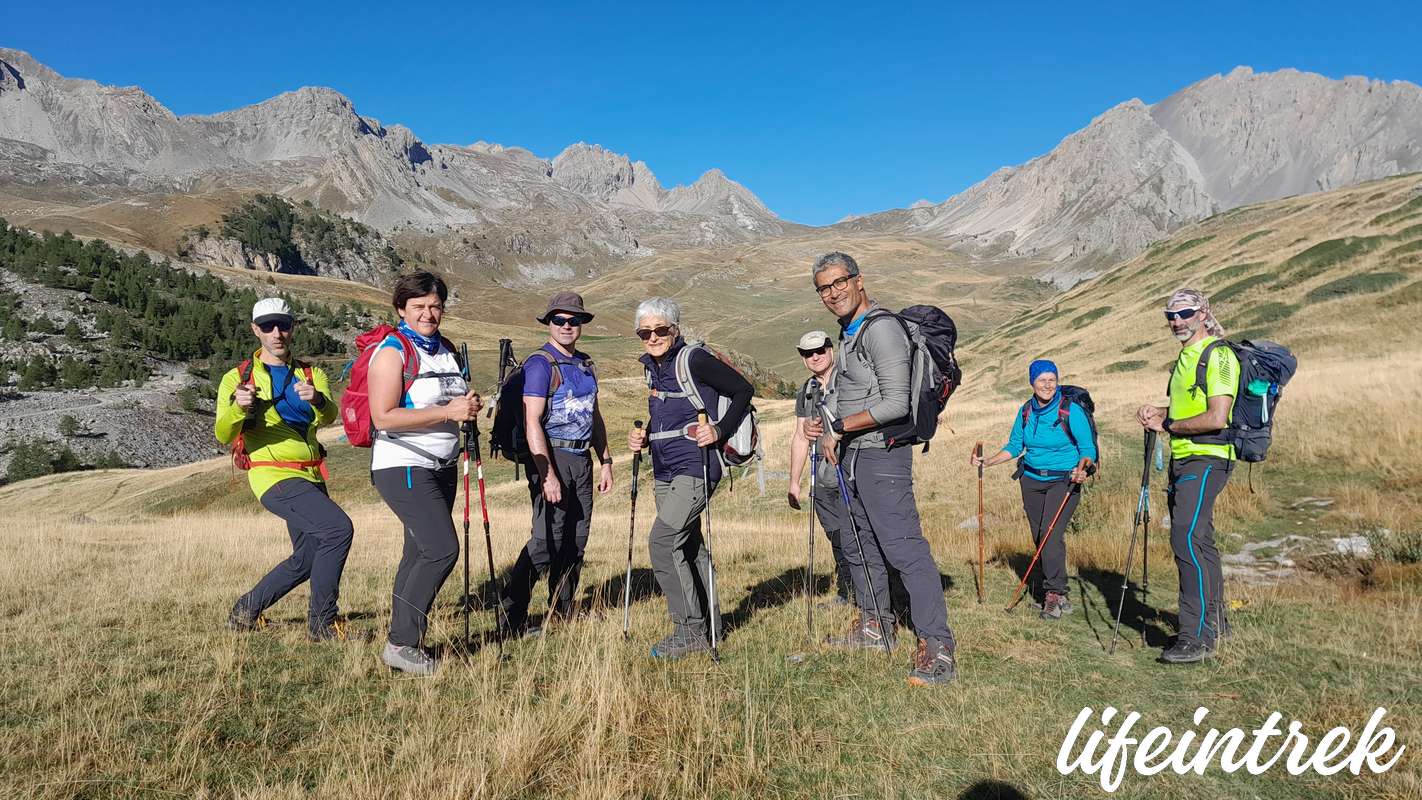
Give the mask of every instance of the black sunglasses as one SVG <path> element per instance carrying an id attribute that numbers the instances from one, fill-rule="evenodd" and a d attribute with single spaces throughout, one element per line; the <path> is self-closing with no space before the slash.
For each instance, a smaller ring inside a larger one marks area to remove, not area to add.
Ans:
<path id="1" fill-rule="evenodd" d="M 660 326 L 652 329 L 639 328 L 636 331 L 637 336 L 644 341 L 649 340 L 654 334 L 661 339 L 670 336 L 673 330 L 673 326 Z"/>
<path id="2" fill-rule="evenodd" d="M 809 358 L 813 356 L 825 353 L 831 346 L 828 342 L 819 348 L 810 350 L 797 349 L 802 358 Z"/>
<path id="3" fill-rule="evenodd" d="M 586 318 L 580 315 L 570 316 L 556 315 L 548 318 L 549 324 L 559 327 L 568 326 L 572 326 L 576 327 L 585 324 Z"/>
<path id="4" fill-rule="evenodd" d="M 831 291 L 840 292 L 844 290 L 851 279 L 858 276 L 854 275 L 840 277 L 828 284 L 816 286 L 816 291 L 819 296 L 824 297 L 828 295 Z"/>
<path id="5" fill-rule="evenodd" d="M 292 330 L 293 325 L 291 321 L 285 320 L 273 320 L 256 324 L 258 329 L 264 333 L 271 333 L 274 329 L 278 329 L 284 332 L 288 332 Z"/>
<path id="6" fill-rule="evenodd" d="M 1187 320 L 1192 318 L 1201 310 L 1195 306 L 1177 311 L 1171 311 L 1167 310 L 1164 312 L 1167 321 L 1172 321 L 1178 319 Z"/>

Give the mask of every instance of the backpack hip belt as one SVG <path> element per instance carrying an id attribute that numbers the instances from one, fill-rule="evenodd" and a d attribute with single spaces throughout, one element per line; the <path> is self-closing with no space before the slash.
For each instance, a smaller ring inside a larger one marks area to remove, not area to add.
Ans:
<path id="1" fill-rule="evenodd" d="M 691 422 L 679 429 L 671 429 L 664 431 L 648 434 L 648 441 L 660 441 L 686 438 L 684 439 L 695 440 L 695 432 L 696 422 Z"/>
<path id="2" fill-rule="evenodd" d="M 248 463 L 249 468 L 266 467 L 289 469 L 309 469 L 317 466 L 324 482 L 330 480 L 325 458 L 315 460 L 299 461 L 252 461 Z"/>
<path id="3" fill-rule="evenodd" d="M 562 439 L 550 437 L 547 439 L 549 446 L 558 448 L 574 450 L 586 450 L 590 445 L 591 439 Z"/>

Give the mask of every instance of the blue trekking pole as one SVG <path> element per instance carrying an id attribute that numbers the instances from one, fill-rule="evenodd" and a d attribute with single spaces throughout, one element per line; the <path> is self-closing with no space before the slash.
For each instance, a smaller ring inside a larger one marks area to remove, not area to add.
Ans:
<path id="1" fill-rule="evenodd" d="M 1150 514 L 1149 507 L 1149 484 L 1151 456 L 1155 445 L 1156 435 L 1155 431 L 1147 430 L 1144 434 L 1144 464 L 1138 503 L 1133 520 L 1132 533 L 1128 551 L 1128 557 L 1123 576 L 1123 583 L 1120 600 L 1107 655 L 1113 655 L 1121 621 L 1132 568 L 1136 535 L 1144 522 L 1145 542 L 1143 548 L 1143 583 L 1148 584 L 1148 535 Z"/>
<path id="2" fill-rule="evenodd" d="M 812 645 L 815 640 L 813 621 L 814 544 L 815 515 L 815 486 L 819 459 L 818 440 L 811 440 L 809 459 L 811 468 L 809 482 L 809 495 L 810 499 L 808 545 L 808 560 L 805 579 L 805 590 L 807 609 L 807 624 L 809 639 Z M 818 404 L 820 387 L 818 379 L 811 377 L 808 384 L 813 406 Z"/>
<path id="3" fill-rule="evenodd" d="M 839 490 L 849 521 L 851 530 L 859 556 L 866 586 L 872 599 L 872 609 L 875 615 L 875 621 L 880 626 L 881 641 L 886 654 L 890 654 L 889 637 L 882 629 L 884 621 L 870 575 L 860 533 L 857 527 L 851 505 L 849 493 L 841 464 L 835 463 L 836 473 Z"/>

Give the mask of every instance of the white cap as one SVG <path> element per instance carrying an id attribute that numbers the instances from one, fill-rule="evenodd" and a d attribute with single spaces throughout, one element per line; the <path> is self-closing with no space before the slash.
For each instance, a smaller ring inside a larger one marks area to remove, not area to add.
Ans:
<path id="1" fill-rule="evenodd" d="M 830 337 L 826 332 L 819 330 L 815 330 L 806 333 L 800 338 L 796 348 L 802 351 L 817 350 L 824 346 L 830 342 Z"/>
<path id="2" fill-rule="evenodd" d="M 294 320 L 290 307 L 284 299 L 277 297 L 262 299 L 255 303 L 252 310 L 252 322 L 256 324 L 281 319 Z"/>

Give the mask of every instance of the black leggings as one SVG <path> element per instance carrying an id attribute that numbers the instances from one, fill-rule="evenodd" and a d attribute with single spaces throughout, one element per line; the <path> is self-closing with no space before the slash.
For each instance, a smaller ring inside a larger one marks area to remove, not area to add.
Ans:
<path id="1" fill-rule="evenodd" d="M 1040 580 L 1032 580 L 1033 596 L 1039 598 L 1046 592 L 1054 592 L 1064 595 L 1068 594 L 1065 536 L 1065 530 L 1080 500 L 1079 487 L 1066 479 L 1048 482 L 1038 481 L 1023 475 L 1020 480 L 1024 508 L 1031 530 L 1034 550 L 1042 545 L 1038 574 Z M 1059 508 L 1061 512 L 1045 546 L 1041 542 Z"/>
<path id="2" fill-rule="evenodd" d="M 383 499 L 404 525 L 404 549 L 396 574 L 392 598 L 392 616 L 389 642 L 398 646 L 420 646 L 428 625 L 428 614 L 435 597 L 455 565 L 459 552 L 459 544 L 451 514 L 457 488 L 457 469 L 452 466 L 439 470 L 416 467 L 397 467 L 372 471 L 372 482 Z"/>

